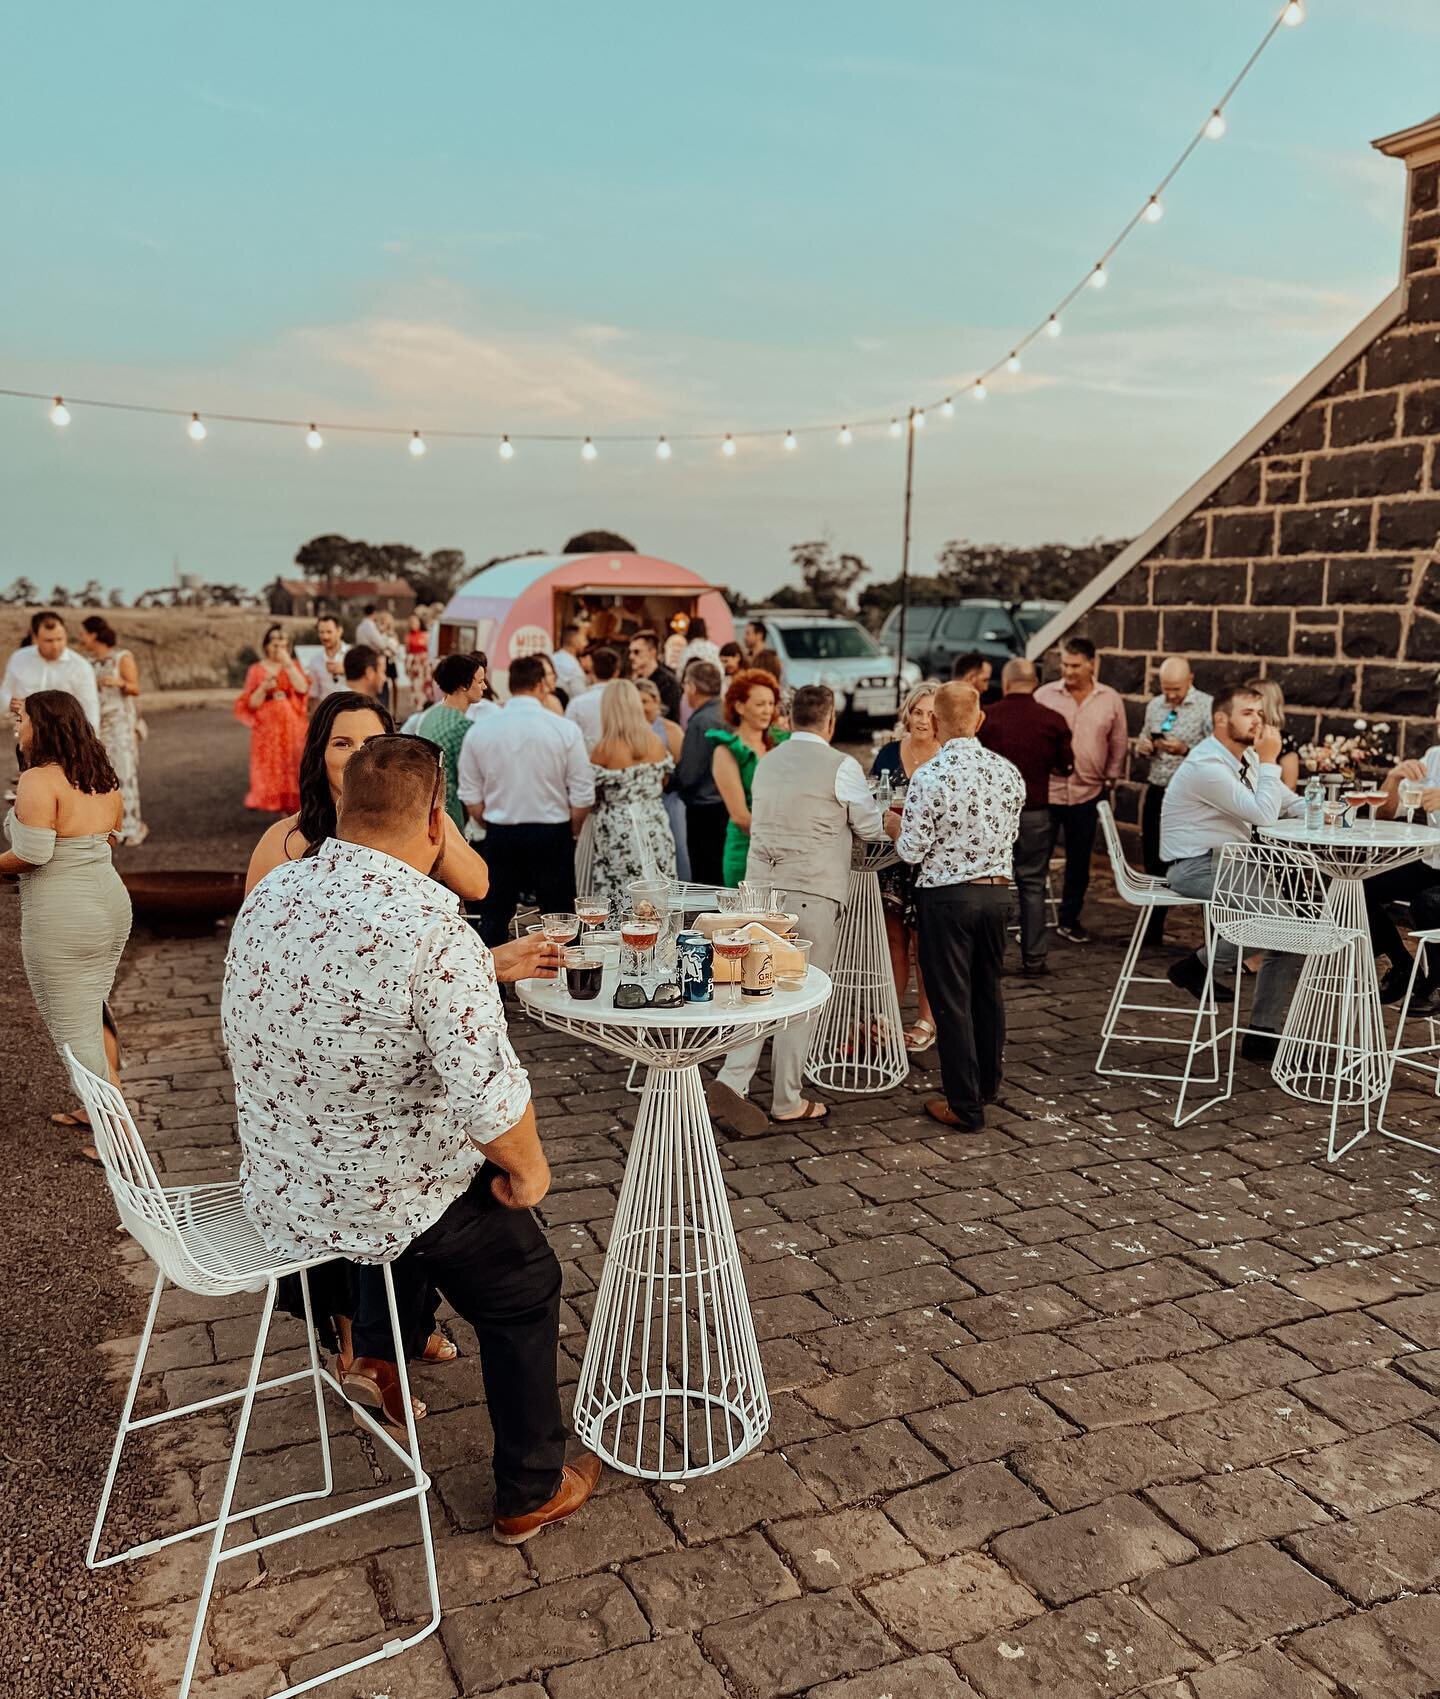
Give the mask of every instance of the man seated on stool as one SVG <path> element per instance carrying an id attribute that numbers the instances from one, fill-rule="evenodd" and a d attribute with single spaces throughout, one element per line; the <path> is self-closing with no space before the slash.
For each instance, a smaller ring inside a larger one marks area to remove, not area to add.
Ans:
<path id="1" fill-rule="evenodd" d="M 904 860 L 917 866 L 918 946 L 919 965 L 935 1016 L 944 1097 L 926 1102 L 926 1114 L 946 1126 L 974 1132 L 983 1129 L 985 1106 L 997 1100 L 1002 1080 L 1005 1021 L 1001 984 L 1014 847 L 1026 798 L 1026 782 L 1013 762 L 982 746 L 977 737 L 984 718 L 976 688 L 953 681 L 936 691 L 933 708 L 942 751 L 913 774 L 908 787 L 896 849 Z"/>
<path id="2" fill-rule="evenodd" d="M 244 1207 L 272 1252 L 298 1260 L 335 1254 L 370 1266 L 390 1260 L 407 1356 L 424 1340 L 427 1287 L 435 1287 L 476 1330 L 494 1441 L 495 1539 L 513 1545 L 577 1510 L 594 1491 L 600 1461 L 587 1453 L 568 1465 L 557 1377 L 560 1266 L 531 1211 L 549 1190 L 550 1172 L 538 1137 L 528 1078 L 511 1048 L 490 955 L 465 922 L 456 895 L 430 877 L 444 851 L 444 769 L 437 748 L 415 737 L 372 738 L 346 765 L 335 833 L 313 856 L 278 866 L 255 886 L 236 919 L 226 960 L 221 1026 L 235 1079 Z M 385 1392 L 397 1381 L 386 1305 L 363 1304 L 354 1322 L 355 1371 Z"/>
<path id="3" fill-rule="evenodd" d="M 1254 828 L 1304 814 L 1304 803 L 1282 783 L 1278 761 L 1281 739 L 1280 728 L 1264 724 L 1260 696 L 1238 685 L 1217 693 L 1212 706 L 1212 734 L 1194 746 L 1166 785 L 1161 818 L 1161 858 L 1168 864 L 1167 883 L 1181 895 L 1206 901 L 1212 897 L 1221 849 L 1227 844 L 1250 842 Z M 1262 1030 L 1245 1034 L 1240 1048 L 1245 1058 L 1266 1064 L 1274 1059 L 1281 1029 L 1300 974 L 1301 958 L 1293 954 L 1266 953 L 1258 978 L 1251 1025 Z M 1167 972 L 1172 983 L 1199 999 L 1203 994 L 1207 965 L 1203 949 L 1180 959 Z M 1216 950 L 1216 971 L 1240 971 L 1236 947 L 1223 941 Z"/>
<path id="4" fill-rule="evenodd" d="M 1440 851 L 1429 851 L 1421 860 L 1387 870 L 1364 881 L 1364 893 L 1371 938 L 1377 958 L 1387 956 L 1391 965 L 1380 986 L 1381 1002 L 1400 1003 L 1408 987 L 1414 962 L 1387 904 L 1408 901 L 1412 931 L 1440 928 Z M 1385 781 L 1386 801 L 1375 810 L 1378 819 L 1400 819 L 1399 786 L 1407 780 L 1423 786 L 1417 824 L 1440 820 L 1440 744 L 1429 746 L 1423 757 L 1404 760 L 1392 768 Z M 1410 1014 L 1440 1014 L 1440 945 L 1430 945 L 1427 951 L 1425 972 L 1416 978 Z"/>
<path id="5" fill-rule="evenodd" d="M 883 820 L 857 760 L 830 747 L 836 724 L 834 693 L 825 685 L 807 685 L 795 690 L 791 711 L 792 735 L 758 761 L 752 785 L 752 814 L 746 880 L 781 888 L 798 920 L 797 935 L 812 941 L 810 964 L 828 972 L 834 963 L 841 911 L 846 901 L 854 840 L 883 841 L 899 828 Z M 802 1098 L 801 1085 L 810 1036 L 809 1021 L 794 1021 L 776 1035 L 772 1051 L 774 1122 L 822 1119 L 828 1112 L 824 1103 Z M 746 1098 L 764 1040 L 735 1048 L 706 1092 L 714 1116 L 746 1137 L 765 1132 L 768 1117 Z"/>

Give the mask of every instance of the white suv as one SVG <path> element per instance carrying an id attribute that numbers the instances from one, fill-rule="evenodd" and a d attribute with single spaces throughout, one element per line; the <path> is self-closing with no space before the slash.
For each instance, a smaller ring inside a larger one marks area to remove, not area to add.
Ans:
<path id="1" fill-rule="evenodd" d="M 863 627 L 851 619 L 821 612 L 752 610 L 748 617 L 765 628 L 767 645 L 775 649 L 783 664 L 783 683 L 791 689 L 808 684 L 827 684 L 836 694 L 837 719 L 849 714 L 869 720 L 894 720 L 897 706 L 896 663 L 894 655 L 883 650 Z M 900 696 L 920 680 L 921 673 L 914 663 L 904 664 Z"/>

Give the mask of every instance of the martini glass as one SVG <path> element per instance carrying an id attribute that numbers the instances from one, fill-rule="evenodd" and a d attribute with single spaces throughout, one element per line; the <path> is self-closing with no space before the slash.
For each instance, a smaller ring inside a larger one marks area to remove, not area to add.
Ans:
<path id="1" fill-rule="evenodd" d="M 577 912 L 564 913 L 556 912 L 543 914 L 541 918 L 541 929 L 547 939 L 563 948 L 575 942 L 580 934 L 580 922 Z"/>
<path id="2" fill-rule="evenodd" d="M 627 914 L 621 922 L 621 939 L 624 946 L 634 952 L 637 959 L 637 971 L 642 985 L 648 994 L 654 989 L 648 982 L 647 970 L 640 959 L 652 957 L 662 922 L 658 915 L 638 915 L 632 912 Z"/>
<path id="3" fill-rule="evenodd" d="M 748 934 L 743 931 L 732 931 L 713 934 L 712 943 L 715 953 L 721 960 L 740 963 L 748 952 L 750 941 Z M 730 983 L 728 1006 L 735 1008 L 741 1004 L 741 983 L 739 973 Z"/>
<path id="4" fill-rule="evenodd" d="M 609 905 L 607 897 L 600 894 L 584 894 L 577 897 L 575 901 L 575 912 L 587 934 L 603 928 L 609 917 Z"/>

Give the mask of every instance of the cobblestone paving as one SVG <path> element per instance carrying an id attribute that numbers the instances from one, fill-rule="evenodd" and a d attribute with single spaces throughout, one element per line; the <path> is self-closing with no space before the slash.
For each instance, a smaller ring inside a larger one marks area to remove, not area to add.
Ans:
<path id="1" fill-rule="evenodd" d="M 721 1146 L 776 1414 L 764 1449 L 710 1481 L 655 1487 L 613 1474 L 581 1517 L 516 1551 L 488 1536 L 488 1431 L 475 1356 L 417 1376 L 432 1413 L 423 1425 L 445 1615 L 439 1636 L 329 1693 L 414 1699 L 497 1692 L 507 1699 L 723 1699 L 1012 1699 L 1144 1695 L 1146 1699 L 1298 1699 L 1337 1694 L 1416 1699 L 1440 1686 L 1440 1194 L 1430 1157 L 1373 1140 L 1327 1168 L 1318 1116 L 1242 1064 L 1236 1099 L 1178 1133 L 1152 1089 L 1089 1072 L 1118 948 L 1060 951 L 1049 982 L 1007 981 L 1011 1031 L 1004 1107 L 981 1136 L 946 1135 L 920 1112 L 934 1075 L 881 1099 L 836 1100 L 827 1124 Z M 209 1699 L 254 1699 L 336 1662 L 336 1647 L 372 1646 L 425 1614 L 414 1519 L 394 1510 L 228 1565 L 208 1633 Z M 166 1174 L 178 1183 L 231 1176 L 237 1156 L 216 1024 L 223 939 L 152 944 L 137 951 L 119 998 L 131 1096 Z M 566 1272 L 562 1375 L 573 1384 L 635 1110 L 617 1061 L 515 1019 L 556 1181 L 543 1213 Z M 234 1386 L 253 1341 L 254 1304 L 168 1295 L 147 1398 L 155 1408 Z M 174 1691 L 202 1558 L 193 1544 L 150 1559 L 138 1572 L 153 1691 Z M 152 1452 L 163 1510 L 175 1518 L 214 1506 L 228 1446 L 224 1419 L 202 1414 Z M 241 1491 L 269 1497 L 317 1470 L 313 1406 L 283 1395 L 266 1401 Z M 374 1448 L 337 1412 L 332 1419 L 339 1490 L 351 1494 L 385 1477 Z M 286 1323 L 273 1362 L 300 1363 L 298 1326 Z M 134 1342 L 111 1343 L 118 1396 Z M 146 1287 L 149 1267 L 129 1246 L 123 1274 Z"/>

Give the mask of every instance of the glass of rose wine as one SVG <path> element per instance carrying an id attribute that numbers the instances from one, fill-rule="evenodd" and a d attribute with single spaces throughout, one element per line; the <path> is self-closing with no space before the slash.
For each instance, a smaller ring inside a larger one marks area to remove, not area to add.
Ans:
<path id="1" fill-rule="evenodd" d="M 1407 823 L 1413 823 L 1415 811 L 1423 803 L 1424 787 L 1422 782 L 1410 779 L 1401 780 L 1398 791 L 1398 804 L 1405 809 Z"/>
<path id="2" fill-rule="evenodd" d="M 563 948 L 575 942 L 580 934 L 580 922 L 577 913 L 556 913 L 544 913 L 541 918 L 541 929 L 547 939 Z"/>
<path id="3" fill-rule="evenodd" d="M 604 895 L 584 894 L 577 897 L 575 901 L 575 913 L 588 934 L 604 927 L 609 917 L 609 901 Z"/>
<path id="4" fill-rule="evenodd" d="M 620 930 L 621 940 L 625 948 L 633 952 L 637 960 L 637 972 L 647 991 L 653 989 L 648 985 L 646 969 L 639 959 L 652 955 L 662 922 L 658 915 L 639 915 L 632 912 L 626 914 L 622 920 Z"/>
<path id="5" fill-rule="evenodd" d="M 738 964 L 742 962 L 749 950 L 750 938 L 744 931 L 716 932 L 711 939 L 715 954 L 719 959 Z M 738 972 L 731 982 L 728 1005 L 733 1008 L 741 1005 L 741 978 Z"/>

